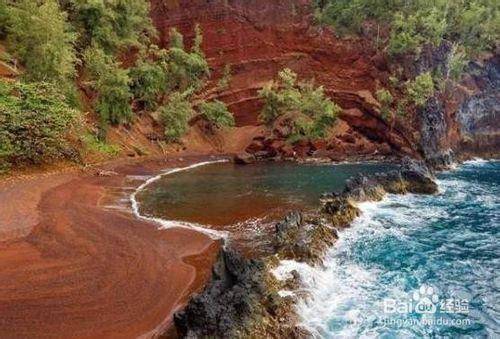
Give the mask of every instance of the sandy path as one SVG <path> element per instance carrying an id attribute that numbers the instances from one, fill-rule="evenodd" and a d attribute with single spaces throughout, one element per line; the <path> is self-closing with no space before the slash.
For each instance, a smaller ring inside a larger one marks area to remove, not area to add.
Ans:
<path id="1" fill-rule="evenodd" d="M 161 324 L 167 325 L 173 312 L 193 291 L 201 288 L 209 275 L 218 244 L 202 234 L 181 228 L 158 230 L 156 226 L 135 219 L 131 214 L 103 209 L 98 203 L 108 187 L 116 187 L 124 184 L 126 174 L 145 174 L 153 170 L 137 166 L 125 166 L 117 170 L 121 175 L 110 177 L 83 176 L 76 173 L 37 178 L 0 187 L 0 211 L 11 211 L 0 221 L 0 232 L 16 230 L 19 222 L 28 235 L 3 240 L 0 245 L 0 338 L 42 337 L 114 337 L 133 338 L 151 331 Z M 35 222 L 35 227 L 29 233 L 29 223 Z M 39 196 L 37 210 L 32 206 Z"/>

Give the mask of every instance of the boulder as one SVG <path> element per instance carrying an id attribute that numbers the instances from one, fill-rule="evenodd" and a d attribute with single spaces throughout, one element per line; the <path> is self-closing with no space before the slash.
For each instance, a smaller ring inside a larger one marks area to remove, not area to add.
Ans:
<path id="1" fill-rule="evenodd" d="M 256 157 L 252 154 L 247 153 L 245 152 L 246 153 L 241 153 L 234 156 L 233 160 L 235 164 L 242 164 L 242 165 L 254 163 L 256 161 Z"/>

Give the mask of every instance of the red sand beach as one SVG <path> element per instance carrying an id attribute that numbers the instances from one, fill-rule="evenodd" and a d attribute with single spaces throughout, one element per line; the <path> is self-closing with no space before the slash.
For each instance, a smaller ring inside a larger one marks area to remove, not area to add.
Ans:
<path id="1" fill-rule="evenodd" d="M 128 175 L 153 174 L 161 168 L 184 166 L 202 160 L 193 156 L 184 160 L 154 161 L 119 166 L 112 169 L 118 173 L 112 176 L 99 176 L 74 170 L 60 173 L 37 175 L 0 182 L 0 338 L 38 337 L 114 337 L 133 338 L 162 332 L 170 326 L 173 312 L 183 304 L 194 291 L 200 290 L 209 277 L 219 244 L 205 235 L 185 228 L 158 229 L 158 225 L 136 219 L 130 212 L 104 208 L 100 202 L 112 188 L 123 186 Z"/>

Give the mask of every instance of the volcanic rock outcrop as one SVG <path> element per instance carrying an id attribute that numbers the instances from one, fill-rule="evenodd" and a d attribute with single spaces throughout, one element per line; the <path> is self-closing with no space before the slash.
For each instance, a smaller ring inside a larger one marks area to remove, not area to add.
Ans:
<path id="1" fill-rule="evenodd" d="M 278 282 L 270 273 L 270 269 L 276 264 L 276 259 L 291 259 L 312 264 L 319 264 L 327 249 L 331 247 L 337 238 L 337 230 L 349 226 L 359 213 L 356 202 L 371 200 L 379 200 L 387 193 L 403 194 L 409 192 L 414 193 L 431 194 L 437 192 L 437 186 L 432 173 L 423 162 L 404 158 L 399 170 L 367 176 L 360 175 L 349 180 L 343 192 L 339 194 L 333 193 L 325 194 L 321 199 L 321 208 L 315 213 L 291 212 L 281 221 L 276 224 L 273 243 L 276 255 L 261 259 L 246 259 L 231 249 L 221 250 L 210 281 L 202 293 L 193 297 L 185 309 L 175 315 L 175 322 L 179 335 L 184 338 L 207 337 L 277 337 L 298 338 L 307 337 L 307 333 L 296 325 L 296 316 L 292 308 L 293 298 L 280 296 L 278 292 L 281 288 L 297 287 L 301 277 L 294 274 L 291 281 Z"/>

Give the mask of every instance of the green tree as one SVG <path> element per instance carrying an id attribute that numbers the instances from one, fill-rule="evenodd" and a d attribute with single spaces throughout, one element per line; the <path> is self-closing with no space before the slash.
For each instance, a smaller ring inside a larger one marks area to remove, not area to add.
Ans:
<path id="1" fill-rule="evenodd" d="M 100 117 L 100 128 L 105 129 L 108 124 L 117 124 L 126 123 L 130 121 L 132 117 L 132 112 L 130 102 L 132 98 L 132 94 L 130 88 L 131 81 L 129 75 L 129 71 L 120 67 L 120 64 L 102 50 L 98 48 L 91 48 L 86 51 L 85 58 L 85 64 L 92 78 L 92 85 L 98 94 L 95 108 Z"/>
<path id="2" fill-rule="evenodd" d="M 467 57 L 465 52 L 461 46 L 454 44 L 448 57 L 447 66 L 447 72 L 446 77 L 456 81 L 459 81 L 463 73 L 465 67 L 467 63 Z"/>
<path id="3" fill-rule="evenodd" d="M 414 15 L 406 16 L 401 13 L 396 13 L 392 24 L 392 28 L 389 41 L 388 50 L 391 55 L 397 55 L 409 52 L 416 52 L 422 43 L 422 37 L 417 31 L 417 19 Z"/>
<path id="4" fill-rule="evenodd" d="M 130 69 L 131 87 L 135 99 L 136 99 L 142 103 L 146 109 L 153 109 L 155 106 L 159 96 L 167 90 L 167 79 L 166 66 L 161 59 L 150 60 L 147 55 L 143 54 L 138 57 L 139 58 L 134 67 Z"/>
<path id="5" fill-rule="evenodd" d="M 56 0 L 46 0 L 41 2 L 30 0 L 20 0 L 7 7 L 8 20 L 7 25 L 9 51 L 22 62 L 26 69 L 25 78 L 34 81 L 46 81 L 61 84 L 65 84 L 75 76 L 75 64 L 77 60 L 74 49 L 75 35 L 66 21 L 66 13 L 61 11 Z"/>
<path id="6" fill-rule="evenodd" d="M 170 32 L 170 47 L 167 56 L 169 88 L 172 90 L 178 90 L 182 92 L 191 89 L 195 91 L 202 87 L 205 79 L 210 74 L 208 64 L 203 55 L 196 52 L 189 52 L 184 49 L 183 37 L 174 27 Z M 199 35 L 196 39 L 200 39 L 201 35 Z"/>
<path id="7" fill-rule="evenodd" d="M 265 125 L 272 126 L 280 117 L 290 121 L 292 129 L 288 138 L 294 141 L 306 138 L 321 138 L 325 136 L 327 129 L 335 123 L 336 117 L 341 108 L 325 96 L 323 87 L 316 87 L 311 83 L 306 82 L 302 83 L 297 83 L 297 75 L 289 69 L 285 69 L 279 72 L 278 81 L 265 86 L 258 94 L 264 102 L 264 106 L 262 111 L 259 116 L 260 119 Z"/>
<path id="8" fill-rule="evenodd" d="M 196 24 L 195 27 L 195 36 L 193 40 L 193 43 L 192 52 L 202 56 L 204 55 L 202 50 L 203 34 L 201 28 L 199 24 Z"/>
<path id="9" fill-rule="evenodd" d="M 176 31 L 178 30 L 174 27 L 170 29 L 169 34 L 169 47 L 172 48 L 176 48 L 184 50 L 184 43 L 183 36 L 180 32 Z"/>
<path id="10" fill-rule="evenodd" d="M 188 131 L 189 127 L 188 123 L 192 116 L 192 108 L 190 103 L 187 99 L 185 94 L 176 92 L 171 95 L 169 100 L 165 105 L 160 108 L 160 116 L 165 128 L 165 137 L 168 142 L 178 142 L 184 134 Z"/>
<path id="11" fill-rule="evenodd" d="M 84 48 L 91 45 L 103 49 L 106 53 L 111 54 L 122 48 L 139 47 L 149 40 L 149 37 L 156 35 L 149 13 L 150 9 L 149 5 L 149 1 L 143 0 L 69 0 L 68 8 L 73 18 L 74 23 L 81 35 L 81 47 Z"/>
<path id="12" fill-rule="evenodd" d="M 235 125 L 235 121 L 233 115 L 229 111 L 226 104 L 218 100 L 214 100 L 209 102 L 202 102 L 199 106 L 200 111 L 206 118 L 210 122 L 217 128 L 230 127 Z"/>
<path id="13" fill-rule="evenodd" d="M 430 72 L 426 72 L 419 75 L 412 81 L 407 84 L 407 91 L 409 96 L 414 103 L 418 107 L 423 107 L 426 103 L 429 98 L 434 94 L 435 90 L 434 82 L 432 76 Z"/>

